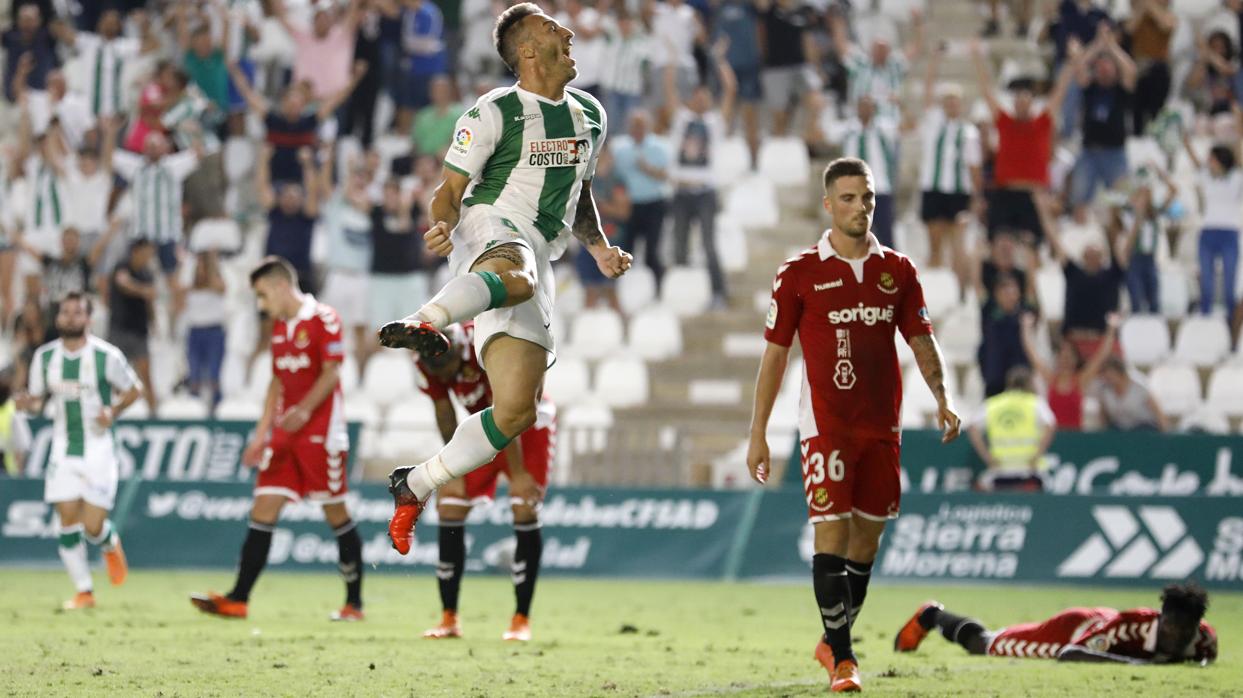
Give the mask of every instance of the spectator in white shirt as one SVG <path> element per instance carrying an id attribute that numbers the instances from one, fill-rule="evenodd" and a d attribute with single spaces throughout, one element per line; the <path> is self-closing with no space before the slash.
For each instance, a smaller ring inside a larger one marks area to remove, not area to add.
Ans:
<path id="1" fill-rule="evenodd" d="M 677 95 L 689 94 L 698 83 L 697 65 L 694 56 L 694 46 L 705 34 L 704 28 L 695 10 L 682 0 L 664 0 L 651 6 L 652 51 L 649 56 L 650 63 L 648 104 L 651 108 L 657 111 L 657 132 L 664 132 L 675 104 L 667 102 L 662 78 L 666 67 L 674 67 Z"/>
<path id="2" fill-rule="evenodd" d="M 570 83 L 600 98 L 601 76 L 603 68 L 604 52 L 606 47 L 601 14 L 596 9 L 584 5 L 581 0 L 565 0 L 562 11 L 555 15 L 555 19 L 574 33 L 573 42 L 573 54 L 578 76 Z"/>
<path id="3" fill-rule="evenodd" d="M 197 254 L 190 275 L 184 313 L 184 319 L 188 329 L 187 345 L 188 385 L 191 392 L 200 398 L 207 397 L 213 410 L 221 399 L 220 378 L 225 346 L 225 327 L 227 312 L 225 300 L 227 288 L 219 267 L 216 250 L 207 250 Z"/>
<path id="4" fill-rule="evenodd" d="M 1200 271 L 1200 309 L 1202 314 L 1210 315 L 1216 295 L 1217 261 L 1221 262 L 1223 281 L 1223 291 L 1228 323 L 1236 323 L 1236 288 L 1238 268 L 1240 224 L 1240 203 L 1243 199 L 1243 172 L 1238 165 L 1238 149 L 1222 145 L 1213 145 L 1206 164 L 1201 162 L 1185 134 L 1184 139 L 1187 152 L 1198 172 L 1197 189 L 1201 201 L 1202 215 L 1202 227 L 1198 244 Z"/>
<path id="5" fill-rule="evenodd" d="M 674 187 L 672 203 L 674 246 L 674 264 L 688 265 L 691 225 L 698 225 L 712 287 L 714 308 L 724 308 L 727 303 L 727 291 L 715 242 L 715 221 L 718 210 L 718 186 L 713 168 L 715 156 L 720 150 L 733 114 L 738 85 L 733 72 L 725 57 L 728 41 L 719 41 L 713 48 L 713 57 L 719 74 L 723 93 L 720 108 L 715 107 L 713 95 L 706 84 L 696 87 L 685 104 L 675 108 L 669 136 L 674 152 L 669 171 L 669 178 Z M 664 69 L 668 102 L 678 104 L 675 70 L 671 66 Z"/>

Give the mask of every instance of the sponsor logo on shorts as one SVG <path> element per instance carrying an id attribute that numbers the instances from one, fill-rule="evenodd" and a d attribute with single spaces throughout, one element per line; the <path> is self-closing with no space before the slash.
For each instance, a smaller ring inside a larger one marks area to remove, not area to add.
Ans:
<path id="1" fill-rule="evenodd" d="M 527 148 L 527 163 L 529 167 L 541 168 L 575 166 L 586 162 L 590 155 L 591 146 L 589 139 L 565 138 L 557 139 L 541 139 L 529 141 Z"/>
<path id="2" fill-rule="evenodd" d="M 844 284 L 842 279 L 838 279 L 836 280 L 821 284 L 815 284 L 813 287 L 813 291 L 822 291 L 840 287 Z"/>
<path id="3" fill-rule="evenodd" d="M 809 499 L 809 506 L 814 511 L 821 512 L 825 512 L 832 509 L 833 501 L 829 499 L 829 495 L 827 489 L 823 488 L 816 488 Z"/>
<path id="4" fill-rule="evenodd" d="M 882 272 L 879 279 L 878 288 L 881 292 L 892 295 L 899 291 L 891 274 L 887 272 Z"/>
<path id="5" fill-rule="evenodd" d="M 305 368 L 310 368 L 311 364 L 311 360 L 309 356 L 304 354 L 293 354 L 280 356 L 275 360 L 274 365 L 277 370 L 282 370 L 294 373 Z"/>
<path id="6" fill-rule="evenodd" d="M 875 325 L 879 322 L 893 323 L 895 316 L 894 305 L 888 305 L 883 308 L 875 306 L 866 306 L 860 302 L 856 307 L 830 311 L 827 316 L 831 324 L 843 324 L 861 322 L 869 327 Z"/>

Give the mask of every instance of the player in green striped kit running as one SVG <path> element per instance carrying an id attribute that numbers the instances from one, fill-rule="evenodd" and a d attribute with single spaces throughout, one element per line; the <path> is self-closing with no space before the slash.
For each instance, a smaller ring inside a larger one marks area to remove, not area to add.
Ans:
<path id="1" fill-rule="evenodd" d="M 440 453 L 421 465 L 395 468 L 389 479 L 396 509 L 389 531 L 394 547 L 403 554 L 410 550 L 414 525 L 432 492 L 440 486 L 490 462 L 513 439 L 535 422 L 545 371 L 554 359 L 555 347 L 550 328 L 555 284 L 550 263 L 565 251 L 570 233 L 585 245 L 606 277 L 617 278 L 631 266 L 631 255 L 606 242 L 589 185 L 608 126 L 601 104 L 587 92 L 566 86 L 578 74 L 570 54 L 574 34 L 530 2 L 509 7 L 496 21 L 493 38 L 499 55 L 518 77 L 517 84 L 488 92 L 458 120 L 444 165 L 443 179 L 431 203 L 431 229 L 424 235 L 430 250 L 448 258 L 455 277 L 415 314 L 380 328 L 380 342 L 386 346 L 413 349 L 434 358 L 450 346 L 441 331 L 451 324 L 475 318 L 475 345 L 493 388 L 493 405 L 463 421 Z"/>
<path id="2" fill-rule="evenodd" d="M 49 401 L 53 408 L 53 437 L 45 480 L 45 500 L 55 506 L 59 520 L 59 554 L 78 593 L 63 605 L 67 611 L 95 606 L 85 541 L 101 547 L 111 582 L 117 586 L 125 580 L 127 568 L 119 537 L 108 517 L 114 502 L 118 479 L 118 466 L 111 427 L 116 417 L 139 397 L 141 384 L 121 352 L 114 346 L 90 334 L 91 300 L 80 292 L 70 292 L 61 300 L 55 324 L 61 337 L 36 349 L 29 371 L 28 393 L 16 397 L 18 408 L 38 414 Z"/>

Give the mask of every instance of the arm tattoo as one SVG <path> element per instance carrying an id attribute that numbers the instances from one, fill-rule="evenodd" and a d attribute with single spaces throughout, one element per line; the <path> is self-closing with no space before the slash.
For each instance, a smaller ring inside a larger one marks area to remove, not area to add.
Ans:
<path id="1" fill-rule="evenodd" d="M 934 396 L 939 400 L 948 396 L 944 385 L 945 363 L 938 345 L 933 335 L 929 334 L 915 337 L 910 340 L 910 345 L 921 373 Z"/>
<path id="2" fill-rule="evenodd" d="M 607 244 L 603 234 L 597 210 L 591 190 L 589 181 L 583 183 L 577 206 L 575 219 L 572 229 L 573 235 L 583 244 L 589 247 L 601 244 Z"/>

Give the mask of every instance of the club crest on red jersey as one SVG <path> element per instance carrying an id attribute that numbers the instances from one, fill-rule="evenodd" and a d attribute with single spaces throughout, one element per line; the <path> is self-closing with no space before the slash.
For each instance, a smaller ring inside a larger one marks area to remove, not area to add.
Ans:
<path id="1" fill-rule="evenodd" d="M 300 349 L 304 349 L 309 346 L 310 342 L 309 332 L 304 327 L 300 327 L 295 331 L 294 340 L 294 346 Z"/>
<path id="2" fill-rule="evenodd" d="M 878 288 L 881 292 L 891 295 L 897 293 L 898 289 L 892 275 L 888 272 L 882 272 L 879 279 Z"/>

